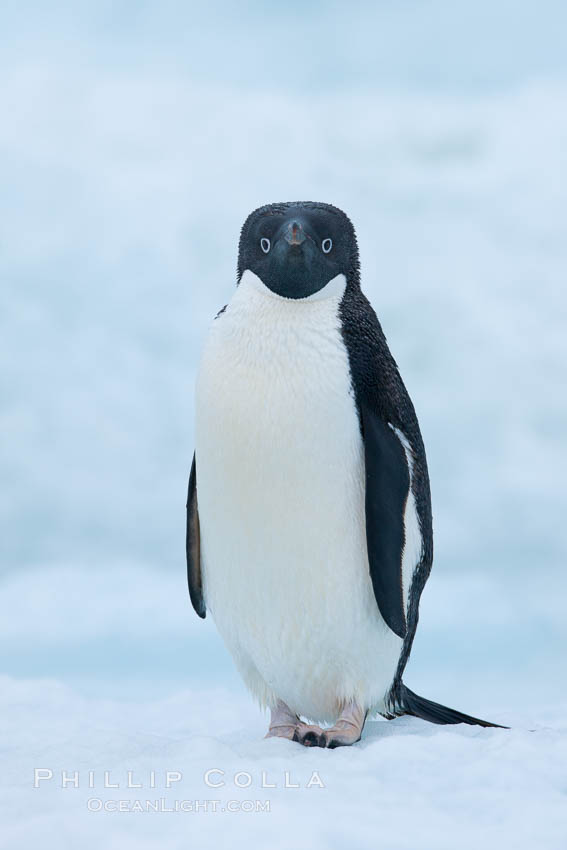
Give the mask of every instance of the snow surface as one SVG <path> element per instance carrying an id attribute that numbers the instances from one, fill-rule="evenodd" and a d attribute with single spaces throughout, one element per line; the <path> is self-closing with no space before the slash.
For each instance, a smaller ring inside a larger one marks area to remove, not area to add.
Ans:
<path id="1" fill-rule="evenodd" d="M 43 567 L 8 576 L 0 586 L 2 667 L 15 675 L 0 677 L 0 749 L 3 761 L 0 847 L 64 846 L 66 842 L 97 850 L 198 847 L 364 848 L 446 850 L 501 847 L 563 850 L 567 833 L 567 708 L 560 659 L 565 640 L 561 582 L 552 604 L 536 578 L 514 596 L 504 583 L 473 575 L 433 576 L 422 607 L 422 617 L 406 680 L 418 693 L 512 727 L 508 730 L 434 726 L 413 718 L 369 722 L 362 741 L 353 748 L 333 751 L 307 750 L 288 742 L 263 739 L 268 721 L 244 690 L 209 618 L 202 623 L 190 610 L 184 574 L 131 564 L 93 568 L 71 565 Z M 270 811 L 89 812 L 87 800 L 165 801 L 161 807 L 173 808 L 175 800 L 219 801 L 220 810 L 232 800 L 270 802 Z M 225 787 L 208 788 L 203 777 L 211 769 L 224 770 Z M 79 788 L 61 788 L 61 771 L 79 771 Z M 33 788 L 35 768 L 53 770 L 53 779 Z M 237 789 L 233 776 L 241 770 L 252 776 L 251 788 Z M 165 789 L 165 771 L 181 771 L 183 780 Z M 546 628 L 556 632 L 555 642 L 533 639 Z M 305 787 L 315 769 L 326 787 Z M 121 788 L 104 789 L 104 770 Z M 128 770 L 143 789 L 127 789 Z M 285 771 L 300 788 L 285 788 Z M 261 788 L 262 773 L 278 788 Z M 88 788 L 88 771 L 94 771 L 94 788 Z M 151 770 L 156 774 L 156 789 L 149 788 Z M 550 658 L 541 651 L 544 644 L 554 648 Z"/>
<path id="2" fill-rule="evenodd" d="M 515 727 L 509 730 L 434 726 L 413 718 L 368 723 L 362 741 L 355 747 L 329 751 L 306 749 L 289 741 L 263 739 L 265 720 L 248 702 L 221 688 L 181 691 L 168 699 L 130 702 L 83 698 L 67 686 L 48 680 L 16 681 L 2 678 L 2 725 L 0 736 L 3 760 L 2 847 L 67 846 L 111 850 L 196 847 L 345 848 L 384 848 L 388 850 L 476 850 L 480 847 L 563 850 L 567 833 L 566 779 L 567 729 L 564 710 L 490 715 Z M 88 811 L 88 800 L 157 800 L 171 809 L 175 800 L 220 801 L 216 811 Z M 270 811 L 221 811 L 232 801 L 270 801 Z M 62 771 L 78 771 L 79 788 L 62 787 Z M 34 768 L 51 769 L 54 777 L 34 788 Z M 210 781 L 227 783 L 221 788 L 208 787 L 203 777 L 211 768 L 225 772 L 210 774 Z M 180 772 L 182 779 L 166 789 L 166 772 Z M 104 788 L 104 770 L 120 788 Z M 129 770 L 132 784 L 143 784 L 143 789 L 127 789 Z M 94 788 L 89 788 L 89 770 L 94 771 Z M 150 788 L 150 770 L 155 772 L 155 789 Z M 285 788 L 287 770 L 290 783 L 300 788 Z M 305 787 L 316 770 L 315 784 Z M 261 788 L 263 780 L 278 787 Z"/>

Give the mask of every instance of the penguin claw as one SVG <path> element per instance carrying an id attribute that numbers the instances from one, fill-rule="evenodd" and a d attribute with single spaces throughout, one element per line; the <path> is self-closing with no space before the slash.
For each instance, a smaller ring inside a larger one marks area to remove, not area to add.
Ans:
<path id="1" fill-rule="evenodd" d="M 324 731 L 318 727 L 301 723 L 296 727 L 293 739 L 294 741 L 308 747 L 320 747 L 325 748 L 327 745 L 326 737 Z"/>
<path id="2" fill-rule="evenodd" d="M 326 747 L 326 735 L 320 727 L 308 724 L 301 721 L 297 715 L 279 698 L 271 710 L 271 722 L 266 738 L 277 737 L 285 738 L 309 747 Z"/>

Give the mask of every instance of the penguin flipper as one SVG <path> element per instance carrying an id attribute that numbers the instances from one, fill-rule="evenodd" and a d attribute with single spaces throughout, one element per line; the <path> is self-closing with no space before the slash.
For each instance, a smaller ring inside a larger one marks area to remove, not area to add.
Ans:
<path id="1" fill-rule="evenodd" d="M 365 508 L 366 514 L 366 534 L 370 573 L 377 605 L 383 618 L 390 629 L 401 638 L 405 637 L 407 630 L 402 580 L 402 559 L 405 540 L 404 513 L 410 485 L 410 473 L 404 448 L 395 433 L 371 407 L 361 404 L 361 418 L 365 452 L 366 484 Z"/>
<path id="2" fill-rule="evenodd" d="M 411 715 L 433 723 L 442 725 L 459 724 L 477 725 L 482 727 L 503 728 L 510 728 L 481 719 L 473 717 L 427 699 L 416 694 L 408 688 L 405 684 L 401 684 L 396 700 L 395 716 Z"/>
<path id="3" fill-rule="evenodd" d="M 191 602 L 196 613 L 202 618 L 206 618 L 206 608 L 203 595 L 200 556 L 200 531 L 197 498 L 196 471 L 195 454 L 192 461 L 188 487 L 187 508 L 186 544 L 187 571 L 189 591 Z"/>

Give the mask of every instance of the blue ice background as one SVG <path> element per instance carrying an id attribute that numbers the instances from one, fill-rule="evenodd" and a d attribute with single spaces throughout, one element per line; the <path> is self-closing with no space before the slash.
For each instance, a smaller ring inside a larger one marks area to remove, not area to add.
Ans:
<path id="1" fill-rule="evenodd" d="M 0 151 L 1 519 L 2 673 L 65 679 L 90 693 L 160 694 L 199 679 L 241 687 L 211 623 L 199 623 L 187 604 L 184 568 L 184 504 L 193 433 L 193 384 L 198 355 L 209 321 L 232 293 L 239 226 L 252 207 L 275 200 L 308 199 L 331 201 L 349 212 L 359 233 L 363 285 L 377 311 L 418 412 L 430 461 L 437 555 L 407 678 L 414 688 L 474 711 L 564 696 L 566 501 L 567 56 L 564 48 L 567 8 L 563 2 L 401 2 L 371 3 L 4 3 L 0 31 Z"/>

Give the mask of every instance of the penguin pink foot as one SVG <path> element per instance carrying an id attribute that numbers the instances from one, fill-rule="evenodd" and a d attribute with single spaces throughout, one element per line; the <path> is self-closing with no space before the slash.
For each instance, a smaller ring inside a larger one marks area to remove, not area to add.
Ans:
<path id="1" fill-rule="evenodd" d="M 341 746 L 349 746 L 359 741 L 363 730 L 367 714 L 367 711 L 362 709 L 355 701 L 349 701 L 344 707 L 339 718 L 333 726 L 325 731 L 326 746 L 329 748 L 335 748 Z"/>
<path id="2" fill-rule="evenodd" d="M 271 718 L 269 728 L 264 738 L 277 737 L 282 737 L 290 740 L 294 739 L 295 732 L 300 721 L 297 715 L 292 712 L 289 708 L 282 700 L 278 700 L 275 707 L 271 708 Z"/>

